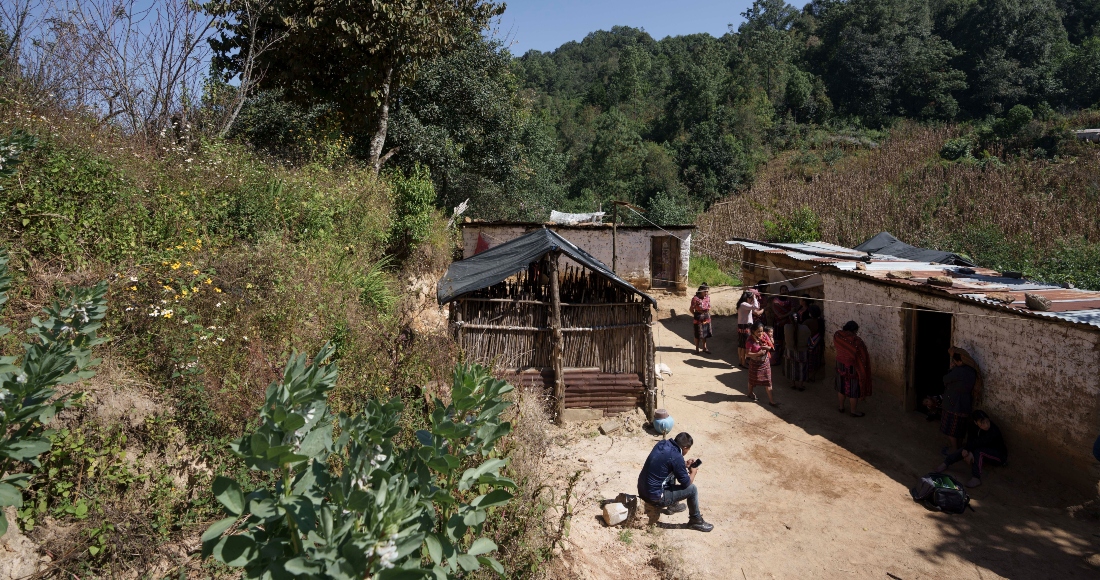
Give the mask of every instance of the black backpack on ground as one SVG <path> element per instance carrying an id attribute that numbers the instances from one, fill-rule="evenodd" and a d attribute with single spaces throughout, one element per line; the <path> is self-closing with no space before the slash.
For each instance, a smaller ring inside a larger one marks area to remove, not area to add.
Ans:
<path id="1" fill-rule="evenodd" d="M 970 498 L 959 481 L 950 475 L 942 473 L 929 473 L 921 478 L 916 486 L 910 489 L 910 493 L 914 500 L 923 502 L 940 511 L 955 514 L 963 513 L 969 505 Z"/>

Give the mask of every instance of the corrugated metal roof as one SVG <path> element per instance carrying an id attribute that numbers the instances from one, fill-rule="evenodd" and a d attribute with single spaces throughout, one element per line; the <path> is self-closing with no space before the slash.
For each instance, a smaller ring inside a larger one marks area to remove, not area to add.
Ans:
<path id="1" fill-rule="evenodd" d="M 1003 311 L 1058 318 L 1069 322 L 1100 327 L 1100 292 L 1066 288 L 1008 276 L 993 270 L 914 261 L 887 255 L 870 254 L 824 242 L 796 244 L 776 244 L 739 240 L 726 243 L 769 254 L 783 255 L 795 260 L 812 263 L 817 267 L 838 270 L 894 284 L 906 285 L 927 292 L 951 295 Z M 1041 295 L 1052 301 L 1049 311 L 1030 310 L 1025 303 L 1025 293 Z M 927 280 L 933 276 L 950 276 L 954 283 L 949 287 L 929 285 Z M 1009 296 L 1014 300 L 1007 304 Z"/>

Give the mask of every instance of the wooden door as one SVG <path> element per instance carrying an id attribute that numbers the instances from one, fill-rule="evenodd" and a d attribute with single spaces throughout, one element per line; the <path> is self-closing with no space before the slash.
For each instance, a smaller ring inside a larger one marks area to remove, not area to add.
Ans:
<path id="1" fill-rule="evenodd" d="M 651 288 L 674 288 L 678 285 L 680 272 L 679 271 L 680 240 L 672 236 L 653 236 L 652 240 L 651 253 Z"/>

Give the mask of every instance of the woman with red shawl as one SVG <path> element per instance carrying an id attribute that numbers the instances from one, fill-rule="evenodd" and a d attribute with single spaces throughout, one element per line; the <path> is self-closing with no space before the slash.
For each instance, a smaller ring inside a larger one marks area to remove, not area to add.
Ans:
<path id="1" fill-rule="evenodd" d="M 747 396 L 755 402 L 757 398 L 753 391 L 755 387 L 764 387 L 771 407 L 779 407 L 773 397 L 772 377 L 770 360 L 775 348 L 773 341 L 765 331 L 763 323 L 758 322 L 753 325 L 751 334 L 747 341 L 747 357 L 749 371 L 748 382 L 748 391 Z"/>
<path id="2" fill-rule="evenodd" d="M 852 417 L 863 417 L 865 413 L 857 412 L 857 402 L 872 395 L 872 377 L 868 350 L 865 343 L 858 335 L 859 325 L 854 321 L 849 321 L 834 336 L 834 345 L 836 352 L 836 389 L 838 397 L 839 412 L 845 412 L 845 399 L 850 400 L 850 413 Z"/>
<path id="3" fill-rule="evenodd" d="M 689 309 L 693 316 L 694 335 L 696 348 L 696 353 L 702 352 L 710 354 L 706 340 L 712 336 L 710 311 L 711 307 L 709 292 L 709 286 L 704 282 L 698 289 L 697 293 L 691 300 Z"/>

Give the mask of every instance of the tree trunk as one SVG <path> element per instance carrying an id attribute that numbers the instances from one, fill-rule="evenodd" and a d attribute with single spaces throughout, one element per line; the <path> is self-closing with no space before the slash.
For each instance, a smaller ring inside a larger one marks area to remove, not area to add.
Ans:
<path id="1" fill-rule="evenodd" d="M 370 141 L 369 160 L 375 174 L 379 173 L 382 165 L 388 157 L 383 158 L 382 152 L 387 134 L 389 117 L 393 67 L 387 68 L 382 88 L 381 105 L 379 112 L 376 130 Z"/>

